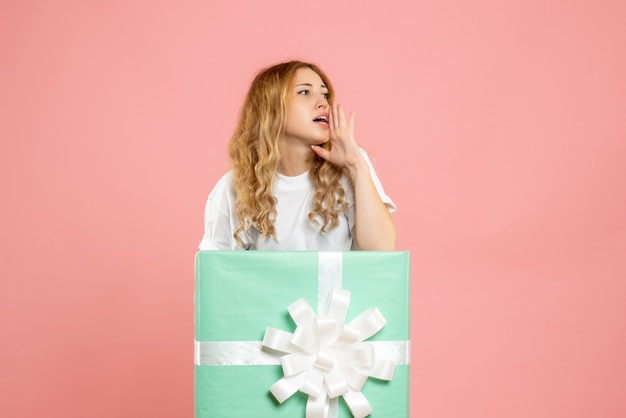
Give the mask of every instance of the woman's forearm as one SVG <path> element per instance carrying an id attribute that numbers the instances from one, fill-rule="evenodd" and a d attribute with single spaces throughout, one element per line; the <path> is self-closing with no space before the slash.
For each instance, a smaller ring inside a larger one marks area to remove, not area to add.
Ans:
<path id="1" fill-rule="evenodd" d="M 397 238 L 395 223 L 388 209 L 381 199 L 372 179 L 368 164 L 363 157 L 359 163 L 348 168 L 349 174 L 353 185 L 355 202 L 355 224 L 353 230 L 353 237 L 359 250 L 377 251 L 394 251 Z"/>

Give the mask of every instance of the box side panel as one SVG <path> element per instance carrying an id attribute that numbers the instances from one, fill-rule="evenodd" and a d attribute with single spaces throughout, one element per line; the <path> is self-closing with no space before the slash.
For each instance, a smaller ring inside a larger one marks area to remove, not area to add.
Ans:
<path id="1" fill-rule="evenodd" d="M 196 269 L 196 339 L 200 341 L 261 341 L 267 326 L 287 330 L 294 330 L 294 325 L 286 309 L 291 303 L 304 296 L 315 310 L 317 299 L 317 252 L 280 252 L 206 251 L 198 254 Z"/>
<path id="2" fill-rule="evenodd" d="M 277 403 L 269 391 L 269 387 L 282 377 L 280 366 L 195 366 L 195 418 L 237 418 L 246 417 L 273 418 L 305 417 L 307 396 L 299 392 L 281 404 Z M 409 366 L 397 366 L 393 380 L 389 382 L 372 379 L 367 381 L 362 391 L 373 408 L 372 418 L 403 418 L 408 417 L 409 392 L 408 388 L 409 378 Z M 353 418 L 343 400 L 339 398 L 339 418 Z"/>
<path id="3" fill-rule="evenodd" d="M 280 405 L 269 392 L 269 387 L 282 377 L 282 371 L 280 366 L 195 366 L 195 418 L 238 418 L 247 417 L 270 418 L 285 418 L 304 417 L 305 413 L 306 396 L 299 392 Z"/>
<path id="4" fill-rule="evenodd" d="M 351 291 L 352 297 L 347 319 L 349 321 L 366 309 L 373 307 L 377 307 L 387 320 L 386 326 L 369 340 L 383 340 L 395 341 L 408 340 L 410 332 L 409 315 L 410 311 L 409 298 L 410 294 L 409 283 L 409 254 L 405 252 L 346 252 L 343 259 L 343 287 Z"/>

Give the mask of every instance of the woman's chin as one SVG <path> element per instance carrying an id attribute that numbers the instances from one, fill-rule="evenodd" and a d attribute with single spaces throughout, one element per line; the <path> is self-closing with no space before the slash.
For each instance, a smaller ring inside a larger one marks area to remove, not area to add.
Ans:
<path id="1" fill-rule="evenodd" d="M 329 142 L 329 138 L 328 137 L 326 138 L 319 138 L 317 142 L 313 145 L 321 146 Z"/>

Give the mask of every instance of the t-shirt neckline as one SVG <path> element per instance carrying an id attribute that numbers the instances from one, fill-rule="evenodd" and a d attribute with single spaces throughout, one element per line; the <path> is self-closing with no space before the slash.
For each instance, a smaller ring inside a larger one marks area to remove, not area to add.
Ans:
<path id="1" fill-rule="evenodd" d="M 311 187 L 310 186 L 309 171 L 303 173 L 295 176 L 289 176 L 276 172 L 276 180 L 275 187 L 281 190 L 289 191 L 290 190 L 299 190 Z"/>

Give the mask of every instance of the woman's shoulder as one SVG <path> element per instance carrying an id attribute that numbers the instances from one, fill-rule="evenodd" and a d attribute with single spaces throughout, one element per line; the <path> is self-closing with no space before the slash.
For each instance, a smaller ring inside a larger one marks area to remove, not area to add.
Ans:
<path id="1" fill-rule="evenodd" d="M 215 184 L 212 190 L 209 195 L 209 201 L 222 200 L 225 198 L 228 200 L 232 200 L 234 198 L 235 194 L 233 179 L 233 170 L 230 170 L 222 175 L 218 181 Z"/>
<path id="2" fill-rule="evenodd" d="M 233 187 L 233 180 L 234 172 L 233 170 L 229 170 L 229 171 L 223 174 L 215 184 L 214 189 L 229 189 Z"/>

